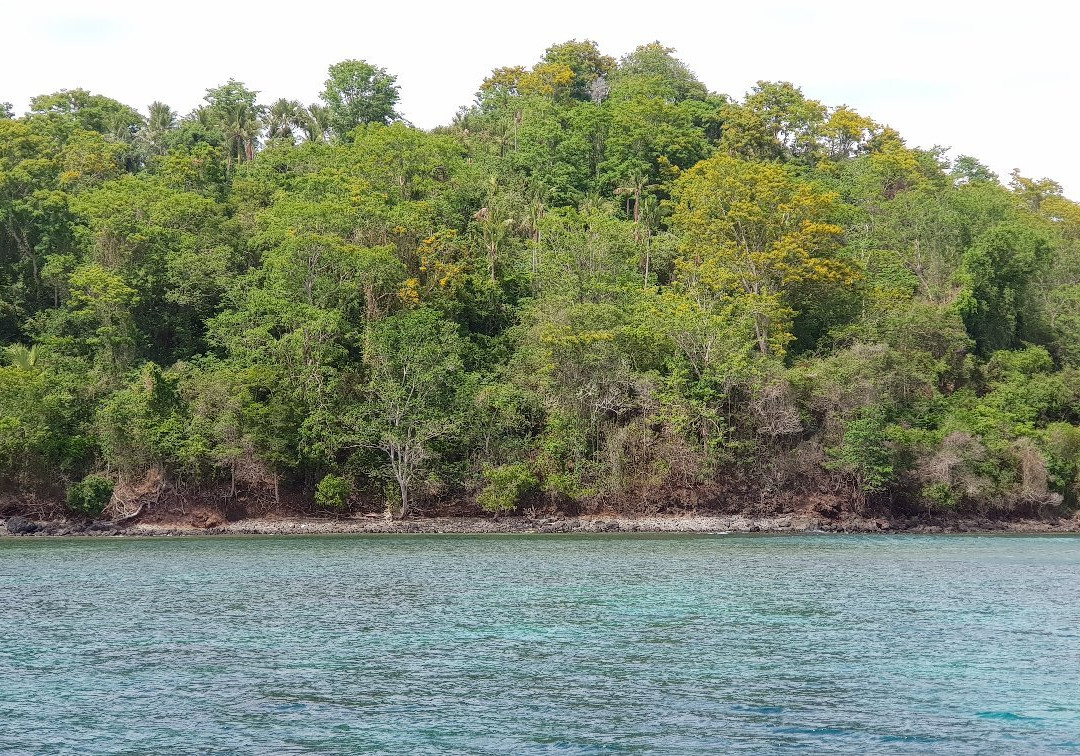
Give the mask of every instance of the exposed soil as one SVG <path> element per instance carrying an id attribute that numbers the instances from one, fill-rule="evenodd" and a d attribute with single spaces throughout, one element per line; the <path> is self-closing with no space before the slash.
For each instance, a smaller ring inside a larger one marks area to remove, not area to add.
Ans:
<path id="1" fill-rule="evenodd" d="M 158 482 L 131 490 L 111 520 L 95 522 L 64 519 L 64 508 L 53 497 L 31 499 L 0 495 L 0 535 L 55 536 L 103 536 L 282 535 L 353 533 L 592 533 L 603 532 L 776 533 L 824 532 L 843 533 L 996 533 L 1080 533 L 1080 512 L 1070 515 L 1044 511 L 961 514 L 906 510 L 897 503 L 883 503 L 876 507 L 857 504 L 847 497 L 823 490 L 806 490 L 769 497 L 749 486 L 701 487 L 662 491 L 618 501 L 594 500 L 591 504 L 535 502 L 521 514 L 494 518 L 466 498 L 432 502 L 403 520 L 392 520 L 375 511 L 336 517 L 307 510 L 298 492 L 284 490 L 276 502 L 266 491 L 227 496 L 218 488 L 179 492 Z"/>

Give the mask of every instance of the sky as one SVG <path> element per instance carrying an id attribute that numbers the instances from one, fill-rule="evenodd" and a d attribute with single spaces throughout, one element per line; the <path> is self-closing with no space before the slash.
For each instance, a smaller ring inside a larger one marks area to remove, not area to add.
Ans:
<path id="1" fill-rule="evenodd" d="M 740 97 L 759 80 L 788 80 L 828 106 L 847 104 L 875 120 L 896 127 L 911 146 L 944 146 L 977 157 L 1006 179 L 1014 167 L 1029 177 L 1057 179 L 1069 197 L 1080 200 L 1080 161 L 1071 136 L 1080 122 L 1080 73 L 1077 34 L 1080 11 L 1070 0 L 1035 0 L 1001 3 L 996 0 L 907 0 L 903 3 L 844 0 L 741 2 L 549 0 L 542 2 L 413 2 L 293 3 L 280 11 L 267 3 L 236 6 L 202 0 L 173 3 L 121 0 L 48 0 L 5 6 L 0 27 L 0 98 L 22 114 L 32 96 L 78 86 L 117 99 L 144 111 L 151 100 L 163 100 L 183 114 L 199 104 L 206 90 L 234 77 L 259 92 L 262 103 L 281 97 L 315 102 L 330 64 L 349 58 L 363 58 L 397 75 L 401 91 L 400 112 L 425 129 L 449 122 L 459 107 L 470 104 L 481 81 L 493 67 L 535 63 L 550 44 L 573 39 L 594 39 L 605 53 L 617 57 L 655 39 L 671 47 L 711 90 Z"/>

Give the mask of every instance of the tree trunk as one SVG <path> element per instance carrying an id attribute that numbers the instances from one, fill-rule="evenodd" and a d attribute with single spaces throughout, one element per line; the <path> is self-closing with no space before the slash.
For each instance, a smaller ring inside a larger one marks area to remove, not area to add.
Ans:
<path id="1" fill-rule="evenodd" d="M 409 498 L 407 485 L 403 476 L 399 475 L 398 474 L 397 479 L 399 486 L 400 496 L 401 502 L 400 519 L 405 519 L 408 510 Z"/>
<path id="2" fill-rule="evenodd" d="M 649 282 L 650 260 L 651 237 L 647 237 L 646 240 L 645 263 L 644 278 L 644 288 L 648 290 Z"/>
<path id="3" fill-rule="evenodd" d="M 763 316 L 759 314 L 755 314 L 754 319 L 754 326 L 760 352 L 764 356 L 769 356 L 768 331 L 768 326 L 767 317 Z"/>

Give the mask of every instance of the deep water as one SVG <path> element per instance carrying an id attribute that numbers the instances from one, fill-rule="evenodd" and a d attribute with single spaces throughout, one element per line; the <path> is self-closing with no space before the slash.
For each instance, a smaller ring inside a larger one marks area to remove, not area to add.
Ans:
<path id="1" fill-rule="evenodd" d="M 0 751 L 38 753 L 538 752 L 666 752 L 1024 753 L 1080 751 L 1080 538 L 940 536 L 424 536 L 179 539 L 0 539 Z"/>

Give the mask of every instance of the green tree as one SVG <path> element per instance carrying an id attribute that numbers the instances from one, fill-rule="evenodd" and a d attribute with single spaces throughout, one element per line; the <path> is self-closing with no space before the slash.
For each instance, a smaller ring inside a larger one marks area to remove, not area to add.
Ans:
<path id="1" fill-rule="evenodd" d="M 227 83 L 215 88 L 208 89 L 204 98 L 207 103 L 204 113 L 208 123 L 216 128 L 224 135 L 227 164 L 231 171 L 233 164 L 253 160 L 261 127 L 260 121 L 264 108 L 256 102 L 258 93 L 247 88 L 244 84 L 230 78 Z"/>
<path id="2" fill-rule="evenodd" d="M 331 65 L 320 97 L 327 107 L 327 121 L 332 131 L 340 141 L 351 141 L 351 133 L 357 126 L 374 123 L 388 124 L 401 118 L 395 109 L 399 96 L 396 78 L 384 69 L 362 60 L 347 60 Z"/>
<path id="3" fill-rule="evenodd" d="M 265 114 L 265 121 L 268 139 L 281 139 L 293 144 L 296 135 L 304 126 L 309 116 L 299 101 L 280 98 L 269 105 Z"/>
<path id="4" fill-rule="evenodd" d="M 163 155 L 167 148 L 167 139 L 170 132 L 178 127 L 178 117 L 176 112 L 166 104 L 157 100 L 150 104 L 145 127 L 138 133 L 138 140 L 149 155 Z"/>
<path id="5" fill-rule="evenodd" d="M 1017 346 L 1022 335 L 1030 330 L 1031 306 L 1028 289 L 1033 277 L 1046 262 L 1050 252 L 1047 240 L 1035 231 L 1017 224 L 1001 224 L 990 229 L 964 254 L 959 275 L 965 285 L 955 305 L 965 320 L 969 332 L 984 353 Z"/>
<path id="6" fill-rule="evenodd" d="M 463 394 L 469 383 L 461 360 L 462 343 L 456 328 L 430 309 L 421 308 L 404 312 L 381 321 L 374 326 L 367 341 L 365 361 L 369 377 L 364 390 L 365 402 L 356 430 L 363 439 L 362 443 L 383 453 L 389 474 L 397 488 L 399 499 L 399 517 L 407 517 L 412 499 L 412 489 L 422 471 L 429 468 L 439 451 L 439 444 L 452 436 L 463 423 L 464 399 Z"/>

